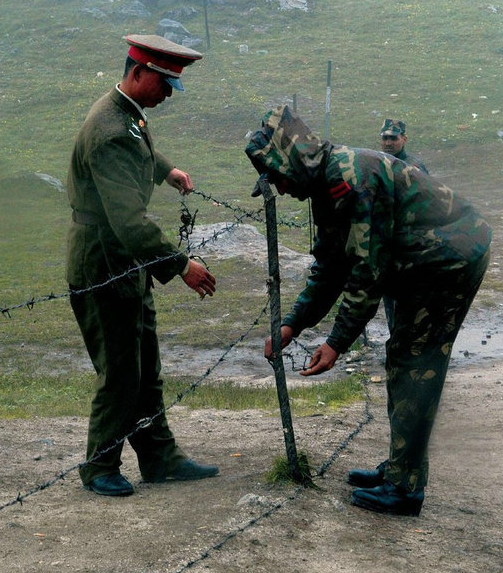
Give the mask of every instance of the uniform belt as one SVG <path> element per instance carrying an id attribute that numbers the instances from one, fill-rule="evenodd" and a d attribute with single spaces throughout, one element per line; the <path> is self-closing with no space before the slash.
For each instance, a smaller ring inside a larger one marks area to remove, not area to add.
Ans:
<path id="1" fill-rule="evenodd" d="M 87 225 L 98 225 L 106 223 L 105 219 L 96 214 L 92 212 L 80 211 L 72 210 L 72 220 L 77 223 Z"/>

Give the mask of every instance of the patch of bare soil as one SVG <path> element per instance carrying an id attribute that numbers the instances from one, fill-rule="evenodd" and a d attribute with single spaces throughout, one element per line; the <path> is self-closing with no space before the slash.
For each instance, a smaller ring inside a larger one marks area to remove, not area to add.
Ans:
<path id="1" fill-rule="evenodd" d="M 278 573 L 332 572 L 347 573 L 373 572 L 500 573 L 503 569 L 503 496 L 501 492 L 503 412 L 503 362 L 500 358 L 499 331 L 476 313 L 470 315 L 454 354 L 432 442 L 430 483 L 421 515 L 417 518 L 378 515 L 350 505 L 351 487 L 344 481 L 349 468 L 374 466 L 387 456 L 388 433 L 385 384 L 368 382 L 370 402 L 357 404 L 334 415 L 294 419 L 297 448 L 308 453 L 312 466 L 327 469 L 315 481 L 319 489 L 268 485 L 263 478 L 275 457 L 285 452 L 280 418 L 255 411 L 236 412 L 207 410 L 193 411 L 177 405 L 167 413 L 181 446 L 197 460 L 220 465 L 220 476 L 205 481 L 154 485 L 142 484 L 131 447 L 125 446 L 123 472 L 135 485 L 135 495 L 127 498 L 104 498 L 82 489 L 76 470 L 64 479 L 0 511 L 0 570 L 4 573 L 46 573 L 66 570 L 81 573 L 160 573 L 190 571 Z M 79 463 L 85 450 L 87 420 L 83 418 L 44 419 L 0 421 L 0 507 L 54 478 L 63 470 Z M 370 333 L 374 345 L 356 363 L 339 365 L 339 372 L 351 366 L 366 372 L 368 378 L 384 375 L 382 363 L 385 329 L 383 320 Z M 270 367 L 261 356 L 258 340 L 251 355 L 236 354 L 229 369 L 244 361 L 242 372 L 247 380 L 270 381 Z M 289 384 L 299 379 L 297 373 L 288 373 Z M 367 420 L 367 407 L 374 418 Z"/>
<path id="2" fill-rule="evenodd" d="M 103 498 L 83 489 L 76 471 L 70 471 L 62 481 L 60 473 L 84 460 L 87 420 L 83 418 L 0 420 L 0 572 L 5 573 L 45 573 L 69 571 L 77 573 L 180 573 L 184 571 L 226 573 L 249 571 L 256 573 L 503 573 L 503 496 L 500 485 L 503 474 L 503 358 L 502 305 L 487 291 L 478 297 L 485 307 L 492 300 L 493 310 L 472 309 L 456 344 L 431 445 L 430 482 L 419 518 L 384 516 L 351 506 L 351 488 L 345 481 L 351 467 L 374 467 L 387 456 L 388 430 L 384 382 L 368 382 L 370 402 L 356 404 L 333 415 L 293 419 L 297 449 L 307 452 L 312 466 L 326 470 L 315 481 L 319 489 L 268 485 L 263 478 L 276 456 L 285 454 L 281 418 L 256 411 L 237 412 L 208 410 L 192 411 L 181 405 L 168 410 L 168 419 L 181 445 L 194 459 L 220 465 L 220 476 L 205 481 L 152 485 L 142 484 L 132 449 L 125 445 L 123 472 L 135 485 L 135 494 L 127 498 Z M 232 350 L 213 375 L 253 384 L 274 383 L 271 368 L 262 356 L 262 340 L 248 340 Z M 384 378 L 383 358 L 386 327 L 382 314 L 369 325 L 370 349 L 351 363 L 342 362 L 318 379 L 335 378 L 350 368 L 365 372 L 368 379 Z M 194 371 L 194 355 L 191 349 L 171 345 L 163 351 L 163 366 L 167 372 Z M 500 282 L 501 230 L 499 210 L 494 210 L 493 262 L 489 274 L 494 282 Z M 197 351 L 201 373 L 221 355 L 219 350 Z M 70 356 L 57 359 L 72 368 L 89 367 Z M 252 234 L 233 239 L 242 241 L 248 251 L 256 239 Z M 303 382 L 298 373 L 287 372 L 288 385 Z M 26 494 L 51 481 L 55 483 L 31 495 Z M 319 341 L 307 335 L 307 341 L 313 349 Z M 251 256 L 256 260 L 265 249 L 255 249 Z M 295 264 L 282 272 L 298 273 Z M 499 204 L 502 192 L 493 193 Z M 284 252 L 281 260 L 290 262 Z"/>

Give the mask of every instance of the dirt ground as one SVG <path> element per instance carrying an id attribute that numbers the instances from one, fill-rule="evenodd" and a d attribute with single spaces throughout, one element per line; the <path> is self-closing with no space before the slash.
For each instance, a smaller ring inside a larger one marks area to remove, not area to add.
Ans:
<path id="1" fill-rule="evenodd" d="M 373 467 L 386 457 L 388 433 L 383 382 L 368 382 L 369 402 L 354 405 L 334 415 L 294 419 L 297 448 L 307 452 L 314 467 L 326 469 L 315 481 L 319 489 L 267 485 L 263 477 L 275 457 L 284 453 L 280 418 L 258 412 L 192 411 L 178 405 L 169 411 L 170 423 L 184 449 L 197 460 L 220 465 L 220 476 L 205 481 L 154 485 L 142 484 L 131 447 L 125 446 L 123 472 L 135 484 L 136 494 L 127 498 L 103 498 L 82 489 L 76 470 L 52 485 L 0 511 L 0 567 L 1 573 L 71 571 L 82 573 L 160 573 L 190 571 L 276 573 L 332 572 L 345 573 L 373 572 L 498 573 L 503 571 L 503 496 L 501 492 L 503 411 L 501 340 L 501 308 L 492 314 L 471 312 L 457 343 L 431 445 L 431 476 L 422 513 L 418 518 L 383 516 L 350 505 L 351 487 L 344 482 L 347 471 L 354 467 Z M 85 450 L 86 418 L 0 421 L 0 506 L 4 505 L 79 463 Z M 383 375 L 384 320 L 377 320 L 369 333 L 372 347 L 349 363 L 341 363 L 332 376 L 352 367 L 367 374 L 369 380 Z M 224 365 L 226 369 L 262 383 L 272 380 L 270 367 L 260 356 L 258 340 L 254 348 L 235 352 Z M 289 372 L 289 384 L 300 378 L 297 373 Z"/>
<path id="2" fill-rule="evenodd" d="M 142 484 L 132 449 L 126 443 L 122 471 L 135 485 L 135 494 L 127 498 L 103 498 L 83 489 L 76 471 L 70 471 L 63 480 L 56 477 L 84 459 L 87 423 L 84 417 L 0 421 L 0 573 L 46 573 L 70 571 L 77 573 L 180 573 L 184 571 L 222 573 L 249 571 L 256 573 L 503 573 L 503 449 L 503 301 L 481 292 L 469 314 L 456 343 L 431 444 L 430 479 L 420 517 L 383 516 L 351 506 L 351 488 L 345 481 L 351 467 L 374 467 L 387 456 L 388 438 L 385 383 L 383 363 L 386 326 L 381 312 L 369 326 L 370 347 L 360 356 L 351 356 L 317 379 L 340 376 L 350 369 L 366 373 L 369 400 L 328 416 L 293 418 L 297 449 L 307 452 L 313 468 L 322 469 L 323 477 L 314 478 L 319 489 L 268 485 L 263 478 L 277 456 L 285 453 L 280 417 L 255 411 L 189 410 L 182 404 L 170 409 L 167 416 L 180 444 L 192 458 L 220 466 L 220 476 L 204 481 L 155 485 Z M 262 358 L 262 340 L 251 340 L 235 348 L 212 374 L 214 379 L 231 377 L 249 384 L 274 383 L 271 366 Z M 164 370 L 195 369 L 191 349 L 170 346 L 162 349 Z M 502 234 L 499 213 L 494 210 L 493 281 L 501 282 Z M 215 350 L 198 354 L 201 375 L 221 353 Z M 287 369 L 287 384 L 301 383 L 302 377 Z M 53 485 L 37 491 L 41 485 L 53 481 Z M 307 338 L 314 349 L 318 341 Z M 499 204 L 502 193 L 494 191 Z M 23 504 L 15 501 L 20 494 Z"/>

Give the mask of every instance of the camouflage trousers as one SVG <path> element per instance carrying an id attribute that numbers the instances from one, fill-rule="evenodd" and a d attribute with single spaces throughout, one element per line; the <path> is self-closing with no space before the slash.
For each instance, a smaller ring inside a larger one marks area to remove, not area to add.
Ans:
<path id="1" fill-rule="evenodd" d="M 158 481 L 185 456 L 175 443 L 175 439 L 168 426 L 164 412 L 163 393 L 163 382 L 159 377 L 161 368 L 156 330 L 156 314 L 150 289 L 146 290 L 144 296 L 125 298 L 118 297 L 116 289 L 102 289 L 71 296 L 71 304 L 97 375 L 89 422 L 87 449 L 87 463 L 79 470 L 84 485 L 100 476 L 119 472 L 123 439 L 135 429 L 139 420 L 154 417 L 152 423 L 144 429 L 134 432 L 128 439 L 136 453 L 142 477 L 147 481 Z"/>
<path id="2" fill-rule="evenodd" d="M 488 253 L 484 257 L 463 271 L 435 277 L 436 281 L 420 290 L 415 288 L 396 301 L 394 325 L 386 345 L 386 366 L 387 376 L 388 414 L 390 425 L 390 444 L 389 461 L 385 471 L 385 479 L 409 491 L 413 491 L 425 487 L 428 479 L 428 445 L 440 399 L 454 342 L 465 317 L 482 281 L 489 257 Z"/>

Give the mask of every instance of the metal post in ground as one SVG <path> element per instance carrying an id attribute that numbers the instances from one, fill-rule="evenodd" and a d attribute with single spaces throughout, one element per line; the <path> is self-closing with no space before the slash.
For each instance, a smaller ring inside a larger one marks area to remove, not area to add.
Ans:
<path id="1" fill-rule="evenodd" d="M 210 35 L 208 17 L 208 0 L 204 0 L 204 13 L 205 21 L 206 39 L 207 49 L 210 49 Z"/>
<path id="2" fill-rule="evenodd" d="M 268 256 L 270 304 L 271 316 L 271 333 L 273 357 L 271 361 L 275 376 L 277 391 L 279 402 L 287 457 L 292 478 L 299 483 L 303 483 L 307 480 L 300 470 L 293 427 L 281 346 L 281 316 L 280 293 L 280 280 L 277 233 L 277 224 L 275 198 L 273 194 L 268 181 L 259 179 L 259 186 L 263 195 L 266 213 Z"/>
<path id="3" fill-rule="evenodd" d="M 327 76 L 326 97 L 325 120 L 325 126 L 324 135 L 325 139 L 330 139 L 330 114 L 331 92 L 331 84 L 332 66 L 332 62 L 330 59 L 327 64 Z"/>

